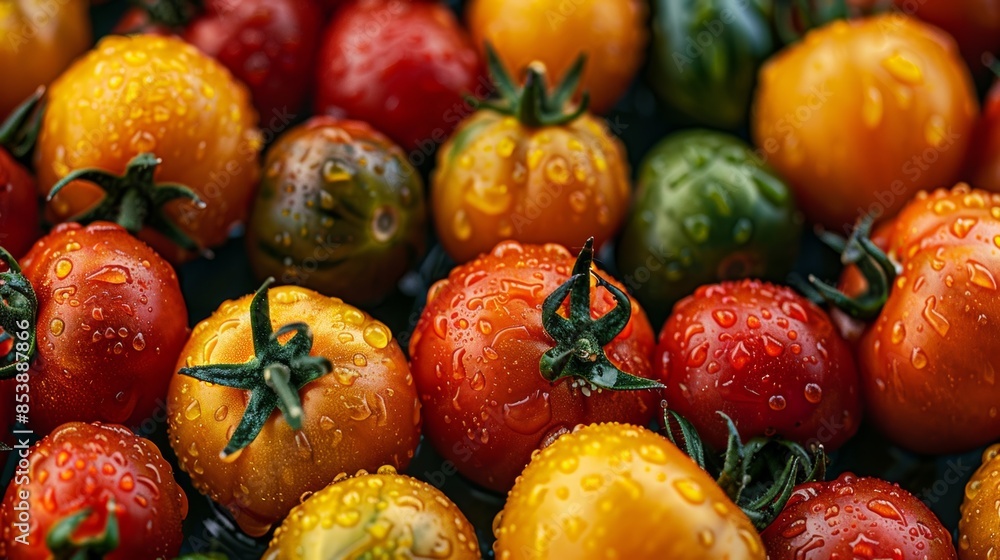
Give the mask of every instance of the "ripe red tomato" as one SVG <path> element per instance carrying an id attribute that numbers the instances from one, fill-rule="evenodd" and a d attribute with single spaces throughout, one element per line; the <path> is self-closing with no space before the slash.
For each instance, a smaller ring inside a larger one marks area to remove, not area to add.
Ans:
<path id="1" fill-rule="evenodd" d="M 446 139 L 461 119 L 472 111 L 462 98 L 466 93 L 484 97 L 489 89 L 478 53 L 450 10 L 443 4 L 431 1 L 417 2 L 394 0 L 352 0 L 339 10 L 325 33 L 320 54 L 316 104 L 318 109 L 339 118 L 350 118 L 368 122 L 408 150 L 420 148 L 425 156 Z"/>
<path id="2" fill-rule="evenodd" d="M 283 128 L 293 120 L 301 109 L 309 91 L 323 18 L 322 13 L 314 0 L 207 0 L 200 9 L 191 9 L 191 19 L 173 31 L 205 53 L 218 60 L 249 88 L 254 106 L 260 115 L 262 125 L 273 133 Z M 172 28 L 156 20 L 145 9 L 136 8 L 126 13 L 115 29 L 118 33 L 150 32 L 158 34 L 171 34 Z"/>
<path id="3" fill-rule="evenodd" d="M 51 558 L 104 558 L 108 560 L 133 560 L 137 558 L 170 558 L 177 554 L 183 537 L 181 527 L 188 510 L 187 498 L 174 479 L 171 467 L 151 441 L 135 435 L 124 426 L 71 422 L 63 425 L 33 446 L 18 466 L 0 509 L 0 557 L 16 560 L 45 560 Z"/>
<path id="4" fill-rule="evenodd" d="M 777 435 L 803 444 L 820 443 L 827 449 L 837 449 L 857 432 L 862 417 L 858 376 L 849 345 L 838 334 L 824 311 L 790 289 L 754 280 L 705 285 L 677 304 L 661 332 L 653 360 L 657 376 L 666 386 L 667 406 L 689 420 L 712 448 L 724 450 L 729 432 L 720 411 L 731 417 L 744 441 L 752 437 Z"/>
<path id="5" fill-rule="evenodd" d="M 33 288 L 38 303 L 34 322 L 37 350 L 28 372 L 31 392 L 30 425 L 36 433 L 45 434 L 64 422 L 93 420 L 137 426 L 152 413 L 164 395 L 187 333 L 187 312 L 175 272 L 165 260 L 119 225 L 100 222 L 84 227 L 74 223 L 60 225 L 36 243 L 25 258 L 23 274 Z"/>
<path id="6" fill-rule="evenodd" d="M 9 251 L 15 258 L 21 258 L 40 235 L 38 204 L 35 181 L 29 172 L 22 166 L 5 150 L 0 147 L 0 245 Z"/>
<path id="7" fill-rule="evenodd" d="M 977 125 L 975 139 L 970 148 L 968 176 L 972 186 L 979 189 L 983 189 L 993 192 L 1000 192 L 1000 80 L 998 80 L 991 89 L 987 97 L 982 115 Z"/>
<path id="8" fill-rule="evenodd" d="M 844 473 L 836 481 L 807 483 L 797 487 L 779 516 L 761 534 L 769 560 L 801 560 L 805 558 L 829 559 L 873 558 L 955 560 L 956 554 L 950 534 L 932 512 L 917 498 L 897 485 L 875 478 L 857 477 L 850 473 Z"/>
<path id="9" fill-rule="evenodd" d="M 433 445 L 458 471 L 475 482 L 498 491 L 508 490 L 535 450 L 554 437 L 580 424 L 615 420 L 644 426 L 651 418 L 660 394 L 651 390 L 616 391 L 608 387 L 660 387 L 648 379 L 652 374 L 649 358 L 653 345 L 653 332 L 639 304 L 624 294 L 619 283 L 591 266 L 592 244 L 585 249 L 575 268 L 571 254 L 559 245 L 523 245 L 511 241 L 498 244 L 492 252 L 452 270 L 448 278 L 432 286 L 424 309 L 410 342 L 411 367 L 425 412 L 425 434 Z M 614 321 L 616 327 L 586 341 L 580 329 L 602 328 Z M 572 288 L 574 302 L 570 320 L 561 303 Z"/>
<path id="10" fill-rule="evenodd" d="M 1000 53 L 1000 1 L 996 0 L 894 0 L 896 8 L 907 14 L 915 16 L 942 29 L 952 35 L 957 42 L 964 58 L 974 72 L 980 72 L 984 70 L 982 58 L 985 53 Z"/>

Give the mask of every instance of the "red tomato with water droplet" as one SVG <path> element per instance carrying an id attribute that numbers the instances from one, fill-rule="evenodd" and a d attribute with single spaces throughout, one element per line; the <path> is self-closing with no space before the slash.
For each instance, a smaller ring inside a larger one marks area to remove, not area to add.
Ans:
<path id="1" fill-rule="evenodd" d="M 35 181 L 29 172 L 22 166 L 4 149 L 0 149 L 0 245 L 17 258 L 23 255 L 40 235 L 38 204 Z"/>
<path id="2" fill-rule="evenodd" d="M 834 559 L 882 559 L 905 560 L 915 559 L 952 560 L 957 558 L 950 534 L 932 512 L 917 498 L 897 485 L 875 478 L 858 477 L 846 472 L 834 481 L 809 483 L 798 486 L 778 517 L 761 533 L 769 560 Z"/>
<path id="3" fill-rule="evenodd" d="M 552 383 L 543 377 L 538 366 L 542 355 L 556 344 L 543 328 L 541 307 L 547 296 L 568 279 L 576 259 L 560 245 L 523 245 L 511 241 L 498 244 L 493 251 L 454 269 L 447 278 L 431 287 L 427 303 L 410 342 L 411 367 L 425 413 L 425 434 L 432 444 L 458 471 L 476 483 L 501 492 L 508 490 L 530 459 L 532 453 L 555 435 L 581 424 L 614 421 L 646 426 L 661 396 L 655 390 L 617 391 L 598 389 L 574 378 L 564 378 Z M 648 358 L 654 345 L 652 328 L 638 303 L 630 298 L 631 316 L 625 327 L 604 349 L 609 360 L 625 372 L 649 379 L 653 374 Z M 617 304 L 606 288 L 591 289 L 591 316 L 603 316 Z M 596 268 L 596 272 L 620 289 L 624 287 Z"/>
<path id="4" fill-rule="evenodd" d="M 30 367 L 30 428 L 42 435 L 69 421 L 100 421 L 138 426 L 164 404 L 168 383 L 188 332 L 186 307 L 174 269 L 147 245 L 116 224 L 98 222 L 86 227 L 74 223 L 62 224 L 37 242 L 21 263 L 24 274 L 33 287 L 38 301 L 36 320 L 37 351 Z M 11 385 L 17 381 L 13 379 L 0 383 Z"/>
<path id="5" fill-rule="evenodd" d="M 436 2 L 408 2 L 400 0 L 356 0 L 346 4 L 338 11 L 325 33 L 319 57 L 316 106 L 318 110 L 340 118 L 351 118 L 368 122 L 408 150 L 419 149 L 427 160 L 436 146 L 445 141 L 457 124 L 474 111 L 463 99 L 466 94 L 484 97 L 491 92 L 477 50 L 446 5 Z"/>
<path id="6" fill-rule="evenodd" d="M 827 450 L 837 449 L 857 431 L 862 416 L 856 367 L 848 345 L 838 334 L 824 311 L 788 288 L 753 280 L 706 285 L 679 303 L 661 331 L 653 362 L 657 377 L 666 385 L 667 406 L 693 423 L 708 445 L 723 450 L 729 432 L 718 410 L 732 418 L 742 438 L 777 435 L 802 443 L 822 443 Z"/>
<path id="7" fill-rule="evenodd" d="M 40 560 L 54 557 L 46 543 L 46 537 L 57 523 L 88 508 L 90 512 L 72 535 L 77 542 L 102 535 L 113 511 L 119 530 L 119 544 L 103 558 L 110 560 L 130 560 L 138 558 L 173 558 L 178 552 L 182 542 L 182 523 L 188 512 L 188 500 L 174 478 L 171 467 L 151 441 L 135 435 L 124 426 L 73 422 L 65 424 L 33 446 L 27 456 L 28 469 L 17 473 L 7 489 L 0 511 L 0 557 L 16 560 Z M 25 504 L 28 521 L 27 527 L 17 527 Z"/>

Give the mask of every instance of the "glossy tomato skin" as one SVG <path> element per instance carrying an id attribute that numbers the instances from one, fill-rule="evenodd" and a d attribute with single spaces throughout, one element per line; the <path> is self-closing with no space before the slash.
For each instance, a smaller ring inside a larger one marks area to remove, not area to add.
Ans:
<path id="1" fill-rule="evenodd" d="M 961 52 L 969 67 L 975 72 L 984 72 L 983 54 L 1000 52 L 1000 3 L 996 0 L 895 0 L 894 5 L 901 11 L 914 16 L 946 31 L 956 40 Z"/>
<path id="2" fill-rule="evenodd" d="M 165 260 L 118 225 L 100 221 L 85 227 L 72 223 L 62 224 L 37 242 L 22 261 L 23 273 L 33 286 L 38 302 L 36 329 L 38 350 L 31 365 L 31 428 L 41 435 L 68 421 L 98 421 L 138 426 L 162 403 L 177 358 L 186 339 L 188 319 L 186 307 L 175 272 Z"/>
<path id="3" fill-rule="evenodd" d="M 556 0 L 473 0 L 467 7 L 467 20 L 475 45 L 482 50 L 487 41 L 494 47 L 504 65 L 518 78 L 528 65 L 536 60 L 544 63 L 555 84 L 559 82 L 582 52 L 588 57 L 580 89 L 590 92 L 592 110 L 599 115 L 609 111 L 628 88 L 643 60 L 648 34 L 646 27 L 648 8 L 646 2 L 635 0 L 577 0 L 567 3 Z"/>
<path id="4" fill-rule="evenodd" d="M 482 109 L 462 123 L 456 133 L 438 152 L 438 164 L 432 177 L 431 200 L 437 234 L 448 254 L 459 263 L 468 261 L 504 240 L 513 239 L 523 243 L 559 243 L 569 247 L 591 236 L 595 236 L 595 246 L 599 247 L 618 231 L 628 209 L 631 190 L 628 165 L 623 146 L 603 121 L 586 114 L 565 125 L 534 128 L 520 124 L 517 118 Z"/>
<path id="5" fill-rule="evenodd" d="M 493 527 L 497 538 L 494 550 L 498 559 L 562 559 L 595 560 L 599 558 L 669 558 L 677 560 L 700 560 L 706 558 L 765 559 L 763 545 L 749 520 L 704 471 L 666 439 L 639 426 L 607 423 L 581 427 L 560 437 L 537 454 L 518 479 Z"/>
<path id="6" fill-rule="evenodd" d="M 77 540 L 100 535 L 106 524 L 109 511 L 109 501 L 113 499 L 120 535 L 119 547 L 103 557 L 109 560 L 132 560 L 138 558 L 173 558 L 182 544 L 182 522 L 188 513 L 188 501 L 183 491 L 174 479 L 171 467 L 151 441 L 135 435 L 123 425 L 71 422 L 61 426 L 29 449 L 27 474 L 17 476 L 7 489 L 0 511 L 0 525 L 3 537 L 0 541 L 0 556 L 14 560 L 46 560 L 53 557 L 45 542 L 46 536 L 57 522 L 88 507 L 93 511 L 73 535 Z M 22 500 L 21 492 L 27 492 L 29 524 L 28 546 L 13 540 L 21 533 L 14 525 L 18 518 L 17 504 Z"/>
<path id="7" fill-rule="evenodd" d="M 299 503 L 301 495 L 324 488 L 337 474 L 388 465 L 401 469 L 409 465 L 420 436 L 420 404 L 403 352 L 386 327 L 353 306 L 300 287 L 280 286 L 268 291 L 272 324 L 276 328 L 295 322 L 305 322 L 314 336 L 310 355 L 327 357 L 334 369 L 300 390 L 303 411 L 302 430 L 296 433 L 277 410 L 271 414 L 258 437 L 245 449 L 223 460 L 220 455 L 243 416 L 247 403 L 247 391 L 208 383 L 178 373 L 171 381 L 167 400 L 170 440 L 182 469 L 191 475 L 194 486 L 230 511 L 244 532 L 260 537 Z M 252 295 L 224 303 L 213 315 L 195 327 L 174 369 L 209 364 L 246 363 L 253 355 L 249 306 Z"/>
<path id="8" fill-rule="evenodd" d="M 89 3 L 85 0 L 69 0 L 53 3 L 42 0 L 20 0 L 6 2 L 0 18 L 0 36 L 4 37 L 0 50 L 0 74 L 6 76 L 4 86 L 0 91 L 0 121 L 4 118 L 39 86 L 51 83 L 79 55 L 91 46 L 91 27 L 89 13 Z"/>
<path id="9" fill-rule="evenodd" d="M 35 181 L 29 172 L 22 166 L 4 149 L 0 149 L 0 245 L 17 258 L 23 256 L 40 235 L 39 210 Z"/>
<path id="10" fill-rule="evenodd" d="M 937 454 L 966 451 L 1000 438 L 1000 393 L 994 381 L 994 372 L 1000 368 L 1000 360 L 994 353 L 969 351 L 975 348 L 993 348 L 1000 340 L 993 324 L 1000 301 L 997 280 L 1000 276 L 1000 248 L 995 241 L 1000 234 L 1000 195 L 958 187 L 919 194 L 877 237 L 901 270 L 878 317 L 866 326 L 856 346 L 867 416 L 894 443 L 917 452 Z M 864 281 L 851 283 L 857 289 L 864 290 Z"/>
<path id="11" fill-rule="evenodd" d="M 989 560 L 996 552 L 997 543 L 1000 542 L 1000 511 L 995 504 L 1000 498 L 1000 444 L 994 444 L 984 451 L 981 465 L 968 482 L 965 488 L 965 496 L 961 508 L 961 518 L 959 522 L 959 530 L 958 553 L 960 560 Z"/>
<path id="12" fill-rule="evenodd" d="M 736 137 L 706 130 L 693 130 L 670 135 L 654 147 L 644 158 L 640 166 L 637 192 L 617 248 L 617 260 L 624 282 L 640 301 L 655 323 L 662 324 L 675 303 L 703 284 L 751 277 L 778 280 L 784 278 L 791 269 L 797 254 L 802 222 L 788 185 L 770 168 L 759 163 L 750 147 Z"/>
<path id="13" fill-rule="evenodd" d="M 157 181 L 182 183 L 192 189 L 207 205 L 201 210 L 189 201 L 170 201 L 166 213 L 185 233 L 205 248 L 220 245 L 227 239 L 230 228 L 244 220 L 259 174 L 257 155 L 262 144 L 255 114 L 246 89 L 221 65 L 178 38 L 138 35 L 129 37 L 109 36 L 72 65 L 50 88 L 47 107 L 35 155 L 39 192 L 45 196 L 59 179 L 75 169 L 95 167 L 121 174 L 133 156 L 151 151 L 163 160 L 156 172 Z M 57 194 L 48 208 L 50 219 L 62 222 L 92 207 L 99 199 L 102 191 L 93 184 L 76 181 Z M 147 227 L 138 235 L 174 263 L 192 257 Z"/>
<path id="14" fill-rule="evenodd" d="M 391 293 L 404 273 L 415 265 L 424 252 L 426 241 L 426 211 L 422 178 L 398 146 L 363 122 L 317 117 L 283 135 L 266 153 L 265 174 L 247 226 L 247 247 L 251 264 L 259 281 L 273 275 L 282 283 L 294 283 L 361 305 L 376 303 Z"/>
<path id="15" fill-rule="evenodd" d="M 917 498 L 897 485 L 875 478 L 857 477 L 851 473 L 844 473 L 834 481 L 808 483 L 798 486 L 780 514 L 761 534 L 770 560 L 797 560 L 803 558 L 803 551 L 808 551 L 809 558 L 922 558 L 938 560 L 954 560 L 956 555 L 950 534 L 932 512 Z"/>
<path id="16" fill-rule="evenodd" d="M 550 383 L 539 373 L 539 358 L 556 344 L 543 328 L 541 306 L 546 296 L 568 279 L 575 259 L 559 245 L 525 245 L 504 241 L 488 254 L 452 270 L 448 277 L 430 288 L 427 303 L 410 342 L 411 365 L 425 412 L 426 438 L 460 473 L 477 483 L 497 491 L 507 491 L 529 460 L 532 452 L 551 437 L 578 424 L 605 421 L 621 421 L 641 425 L 648 423 L 660 398 L 655 390 L 617 391 L 591 389 L 572 378 Z M 654 343 L 652 330 L 641 307 L 631 299 L 632 316 L 623 331 L 604 350 L 612 364 L 633 375 L 649 378 L 652 374 L 648 359 Z M 616 303 L 604 288 L 591 291 L 591 315 L 604 316 Z M 609 282 L 621 287 L 616 281 L 601 273 Z"/>
<path id="17" fill-rule="evenodd" d="M 803 444 L 820 443 L 828 450 L 836 449 L 856 433 L 860 424 L 862 409 L 857 371 L 849 345 L 839 336 L 825 311 L 787 288 L 753 280 L 706 285 L 677 304 L 661 332 L 653 360 L 655 372 L 666 387 L 667 406 L 692 422 L 706 443 L 718 450 L 725 449 L 729 429 L 717 411 L 723 412 L 732 419 L 744 441 L 752 437 L 777 435 Z"/>
<path id="18" fill-rule="evenodd" d="M 976 188 L 983 189 L 993 192 L 1000 192 L 1000 81 L 990 89 L 986 100 L 982 116 L 977 124 L 976 133 L 976 140 L 970 148 L 968 175 L 971 185 Z"/>
<path id="19" fill-rule="evenodd" d="M 371 474 L 361 470 L 351 478 L 342 473 L 330 484 L 296 506 L 275 533 L 264 559 L 275 560 L 298 558 L 309 560 L 328 558 L 331 550 L 339 551 L 343 558 L 387 557 L 402 558 L 437 558 L 449 560 L 477 560 L 481 558 L 475 529 L 455 504 L 436 488 L 422 481 L 398 473 L 391 467 L 384 467 Z"/>
<path id="20" fill-rule="evenodd" d="M 396 0 L 352 0 L 339 9 L 324 34 L 319 56 L 316 101 L 316 110 L 340 118 L 350 118 L 365 121 L 386 134 L 408 151 L 419 148 L 426 157 L 434 147 L 445 140 L 468 110 L 463 98 L 465 94 L 486 95 L 488 82 L 476 49 L 446 5 L 436 2 L 403 2 Z"/>
<path id="21" fill-rule="evenodd" d="M 891 217 L 919 190 L 956 182 L 979 109 L 969 74 L 952 40 L 935 28 L 903 15 L 893 14 L 850 21 L 839 20 L 808 33 L 805 39 L 774 56 L 763 66 L 753 108 L 752 130 L 755 143 L 765 160 L 790 182 L 807 219 L 839 232 L 847 231 L 864 214 L 873 213 L 879 220 Z"/>

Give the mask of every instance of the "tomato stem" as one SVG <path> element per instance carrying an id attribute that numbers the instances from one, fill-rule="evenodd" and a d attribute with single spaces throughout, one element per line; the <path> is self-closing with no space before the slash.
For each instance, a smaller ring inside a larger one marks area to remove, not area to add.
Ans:
<path id="1" fill-rule="evenodd" d="M 556 346 L 544 353 L 540 360 L 539 369 L 543 377 L 552 383 L 567 376 L 584 380 L 597 387 L 615 390 L 660 389 L 664 386 L 655 380 L 632 375 L 618 368 L 608 360 L 604 350 L 625 327 L 631 316 L 631 302 L 625 293 L 592 271 L 593 255 L 593 238 L 589 238 L 582 249 L 569 279 L 550 294 L 542 304 L 542 320 L 544 329 L 556 342 Z M 614 308 L 596 320 L 591 317 L 591 277 L 595 278 L 598 285 L 608 290 L 615 299 L 616 304 Z M 558 312 L 568 296 L 570 300 L 568 317 L 564 317 Z"/>
<path id="2" fill-rule="evenodd" d="M 171 201 L 183 199 L 191 202 L 199 209 L 205 208 L 205 204 L 188 186 L 172 183 L 155 183 L 154 174 L 162 160 L 151 153 L 143 153 L 134 157 L 127 165 L 124 174 L 117 175 L 99 168 L 78 169 L 69 173 L 53 186 L 46 199 L 50 203 L 60 191 L 73 182 L 79 180 L 90 182 L 104 190 L 105 194 L 101 201 L 89 209 L 73 217 L 73 221 L 87 223 L 99 220 L 116 221 L 134 235 L 146 225 L 158 231 L 183 249 L 195 252 L 204 252 L 192 238 L 181 230 L 164 212 L 165 206 Z"/>
<path id="3" fill-rule="evenodd" d="M 46 90 L 45 86 L 40 86 L 26 100 L 16 107 L 0 126 L 0 144 L 19 160 L 32 151 L 39 132 L 44 111 L 44 104 L 42 100 Z"/>
<path id="4" fill-rule="evenodd" d="M 274 278 L 268 278 L 255 293 L 250 305 L 251 334 L 255 356 L 243 364 L 216 364 L 180 368 L 179 373 L 207 382 L 245 390 L 250 393 L 249 403 L 230 440 L 220 454 L 224 458 L 231 456 L 251 443 L 261 431 L 275 409 L 279 409 L 287 423 L 295 430 L 301 429 L 303 413 L 299 391 L 303 386 L 332 371 L 332 365 L 327 358 L 309 355 L 313 342 L 313 335 L 306 323 L 291 323 L 272 331 L 267 289 L 274 283 Z M 292 337 L 283 344 L 278 339 L 293 333 Z"/>
<path id="5" fill-rule="evenodd" d="M 8 270 L 0 273 L 0 349 L 9 346 L 9 350 L 0 355 L 0 380 L 13 378 L 19 372 L 27 372 L 28 367 L 36 352 L 36 328 L 38 303 L 34 289 L 13 257 L 4 248 L 0 246 L 0 260 L 7 265 Z"/>
<path id="6" fill-rule="evenodd" d="M 46 545 L 55 560 L 80 560 L 99 559 L 118 548 L 120 541 L 120 530 L 117 518 L 117 508 L 114 497 L 109 497 L 106 503 L 106 517 L 104 530 L 101 534 L 78 541 L 73 539 L 73 534 L 93 512 L 92 508 L 86 507 L 60 520 L 51 528 L 46 536 Z"/>
<path id="7" fill-rule="evenodd" d="M 539 62 L 532 62 L 525 70 L 525 79 L 523 87 L 518 88 L 491 45 L 487 42 L 485 46 L 489 70 L 499 95 L 498 102 L 485 101 L 476 104 L 480 107 L 516 117 L 523 125 L 534 128 L 565 125 L 575 120 L 585 113 L 589 104 L 589 92 L 583 92 L 579 105 L 572 111 L 567 113 L 567 108 L 579 86 L 586 60 L 586 56 L 582 53 L 566 73 L 561 83 L 556 86 L 550 96 L 546 89 L 546 70 L 544 65 Z"/>

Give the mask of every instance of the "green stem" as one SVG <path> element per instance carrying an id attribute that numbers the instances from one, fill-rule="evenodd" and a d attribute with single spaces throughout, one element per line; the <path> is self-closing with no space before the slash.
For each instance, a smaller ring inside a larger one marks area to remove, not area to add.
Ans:
<path id="1" fill-rule="evenodd" d="M 274 391 L 284 404 L 287 411 L 286 419 L 295 430 L 301 429 L 301 421 L 303 412 L 299 395 L 291 386 L 291 370 L 283 364 L 277 363 L 266 367 L 263 374 L 265 382 L 270 389 Z"/>
<path id="2" fill-rule="evenodd" d="M 0 246 L 0 260 L 7 265 L 8 271 L 0 273 L 0 328 L 3 334 L 14 341 L 10 351 L 4 355 L 0 355 L 0 380 L 13 378 L 17 373 L 26 371 L 36 352 L 36 319 L 38 304 L 35 292 L 31 284 L 23 274 L 17 262 L 4 248 Z"/>
<path id="3" fill-rule="evenodd" d="M 39 86 L 32 95 L 14 109 L 4 122 L 0 126 L 0 144 L 17 158 L 24 158 L 33 148 L 41 126 L 41 119 L 44 113 L 44 104 L 42 100 L 46 91 L 44 86 Z"/>
<path id="4" fill-rule="evenodd" d="M 46 536 L 46 545 L 55 560 L 84 560 L 99 559 L 112 552 L 118 548 L 120 541 L 120 530 L 117 518 L 117 508 L 114 498 L 110 497 L 106 503 L 106 517 L 104 531 L 99 535 L 78 541 L 73 538 L 73 534 L 93 512 L 91 508 L 87 507 L 62 519 L 53 526 Z"/>

